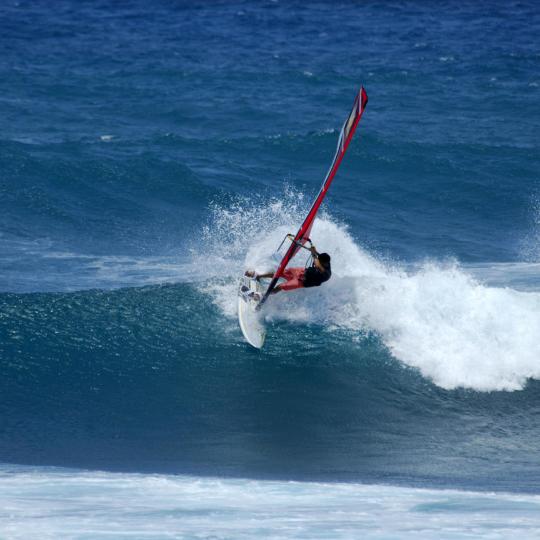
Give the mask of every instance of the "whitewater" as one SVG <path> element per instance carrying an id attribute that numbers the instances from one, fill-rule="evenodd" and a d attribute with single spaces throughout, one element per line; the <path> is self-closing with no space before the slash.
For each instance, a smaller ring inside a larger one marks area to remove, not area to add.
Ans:
<path id="1" fill-rule="evenodd" d="M 312 237 L 319 249 L 331 253 L 333 264 L 333 279 L 321 288 L 296 291 L 274 297 L 265 311 L 266 321 L 283 320 L 293 324 L 314 324 L 323 330 L 350 329 L 350 339 L 361 342 L 365 334 L 376 333 L 396 359 L 418 371 L 446 390 L 461 387 L 482 391 L 522 389 L 529 378 L 540 378 L 540 343 L 537 338 L 540 328 L 540 293 L 532 280 L 527 291 L 514 290 L 510 287 L 487 285 L 476 268 L 477 277 L 456 261 L 427 261 L 410 269 L 405 264 L 382 259 L 356 244 L 347 227 L 326 214 L 315 222 Z M 194 255 L 194 265 L 207 267 L 216 280 L 203 286 L 226 316 L 236 317 L 236 279 L 247 267 L 261 272 L 274 269 L 280 257 L 275 252 L 285 235 L 292 230 L 302 212 L 303 196 L 284 188 L 284 199 L 265 204 L 259 200 L 241 200 L 229 208 L 214 207 L 205 235 L 207 245 L 203 255 Z M 300 253 L 288 266 L 304 266 L 307 258 Z"/>
<path id="2" fill-rule="evenodd" d="M 0 536 L 15 540 L 32 537 L 37 529 L 42 539 L 67 538 L 81 540 L 87 538 L 200 538 L 202 529 L 205 537 L 222 540 L 259 538 L 280 539 L 354 538 L 362 531 L 362 537 L 372 540 L 385 538 L 416 539 L 440 538 L 446 540 L 475 537 L 494 539 L 517 537 L 534 540 L 540 531 L 540 496 L 419 489 L 336 483 L 309 483 L 153 475 L 120 474 L 54 469 L 4 469 L 0 478 L 2 514 Z M 51 492 L 51 482 L 56 488 Z"/>

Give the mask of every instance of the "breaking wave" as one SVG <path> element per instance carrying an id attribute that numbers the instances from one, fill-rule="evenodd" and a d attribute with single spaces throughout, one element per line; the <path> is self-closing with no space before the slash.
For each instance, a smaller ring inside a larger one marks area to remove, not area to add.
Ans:
<path id="1" fill-rule="evenodd" d="M 319 289 L 301 290 L 273 297 L 266 310 L 266 322 L 285 321 L 293 323 L 322 325 L 331 330 L 346 329 L 353 340 L 368 334 L 376 334 L 395 358 L 406 365 L 417 369 L 436 384 L 446 389 L 462 387 L 483 391 L 522 389 L 529 378 L 540 378 L 540 293 L 490 285 L 455 261 L 427 261 L 412 268 L 396 261 L 388 261 L 358 245 L 345 225 L 324 211 L 313 227 L 312 238 L 319 249 L 330 252 L 333 260 L 333 279 Z M 260 271 L 275 268 L 280 256 L 274 252 L 286 233 L 294 231 L 306 206 L 304 198 L 288 188 L 284 198 L 266 203 L 256 199 L 238 199 L 235 204 L 227 206 L 214 205 L 201 250 L 193 250 L 194 263 L 206 267 L 215 279 L 200 286 L 227 317 L 236 317 L 236 277 L 247 267 Z M 292 262 L 305 265 L 305 257 L 300 254 Z"/>

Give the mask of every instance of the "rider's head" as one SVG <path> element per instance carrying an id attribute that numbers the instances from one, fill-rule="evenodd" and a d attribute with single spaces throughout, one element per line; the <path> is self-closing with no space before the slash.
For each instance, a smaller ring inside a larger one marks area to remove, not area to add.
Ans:
<path id="1" fill-rule="evenodd" d="M 319 261 L 325 269 L 328 269 L 330 266 L 330 262 L 331 258 L 330 258 L 329 254 L 325 253 L 321 253 L 320 255 L 319 253 L 318 259 Z"/>

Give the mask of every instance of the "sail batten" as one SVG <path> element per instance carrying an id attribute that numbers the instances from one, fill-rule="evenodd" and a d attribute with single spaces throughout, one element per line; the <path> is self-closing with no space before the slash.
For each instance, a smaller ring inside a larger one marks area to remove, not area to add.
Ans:
<path id="1" fill-rule="evenodd" d="M 362 86 L 355 99 L 351 112 L 345 121 L 341 130 L 334 158 L 317 196 L 303 223 L 298 230 L 291 244 L 280 263 L 260 303 L 261 306 L 266 300 L 273 289 L 274 289 L 288 264 L 300 248 L 308 239 L 317 213 L 332 182 L 339 167 L 364 111 L 368 101 L 368 96 Z"/>

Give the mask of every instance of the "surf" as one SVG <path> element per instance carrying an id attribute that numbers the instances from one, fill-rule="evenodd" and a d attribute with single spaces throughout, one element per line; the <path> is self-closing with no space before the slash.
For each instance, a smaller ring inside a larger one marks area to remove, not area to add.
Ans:
<path id="1" fill-rule="evenodd" d="M 197 537 L 202 527 L 215 538 L 265 538 L 271 540 L 320 537 L 342 539 L 359 537 L 358 530 L 366 531 L 370 539 L 397 538 L 431 539 L 442 528 L 452 531 L 452 537 L 506 537 L 535 538 L 540 524 L 540 496 L 529 494 L 490 493 L 469 491 L 423 489 L 354 483 L 320 482 L 296 482 L 277 480 L 232 479 L 183 475 L 123 474 L 46 467 L 34 468 L 0 466 L 0 502 L 9 509 L 0 525 L 0 534 L 13 539 L 32 537 L 38 528 L 41 538 L 79 537 L 89 535 L 95 538 L 155 536 L 154 530 L 166 537 Z"/>
<path id="2" fill-rule="evenodd" d="M 321 248 L 332 252 L 333 277 L 324 287 L 308 290 L 299 290 L 272 299 L 265 309 L 265 321 L 269 324 L 284 322 L 295 325 L 317 325 L 330 332 L 346 330 L 351 340 L 360 340 L 367 335 L 375 335 L 395 358 L 405 366 L 417 370 L 425 377 L 444 389 L 467 388 L 482 391 L 523 389 L 530 378 L 540 379 L 540 344 L 537 338 L 540 327 L 540 292 L 536 290 L 518 290 L 498 282 L 498 286 L 490 285 L 478 271 L 472 272 L 455 260 L 426 260 L 413 265 L 388 259 L 359 245 L 346 225 L 324 210 L 313 226 L 313 234 Z M 304 196 L 284 187 L 284 198 L 269 201 L 265 206 L 260 199 L 239 198 L 229 207 L 212 206 L 212 215 L 206 227 L 206 246 L 195 257 L 195 262 L 203 259 L 217 279 L 201 283 L 199 287 L 227 318 L 236 318 L 236 276 L 246 267 L 276 268 L 276 257 L 269 254 L 288 231 L 291 220 L 308 205 Z M 248 252 L 244 252 L 244 241 L 250 245 Z"/>

